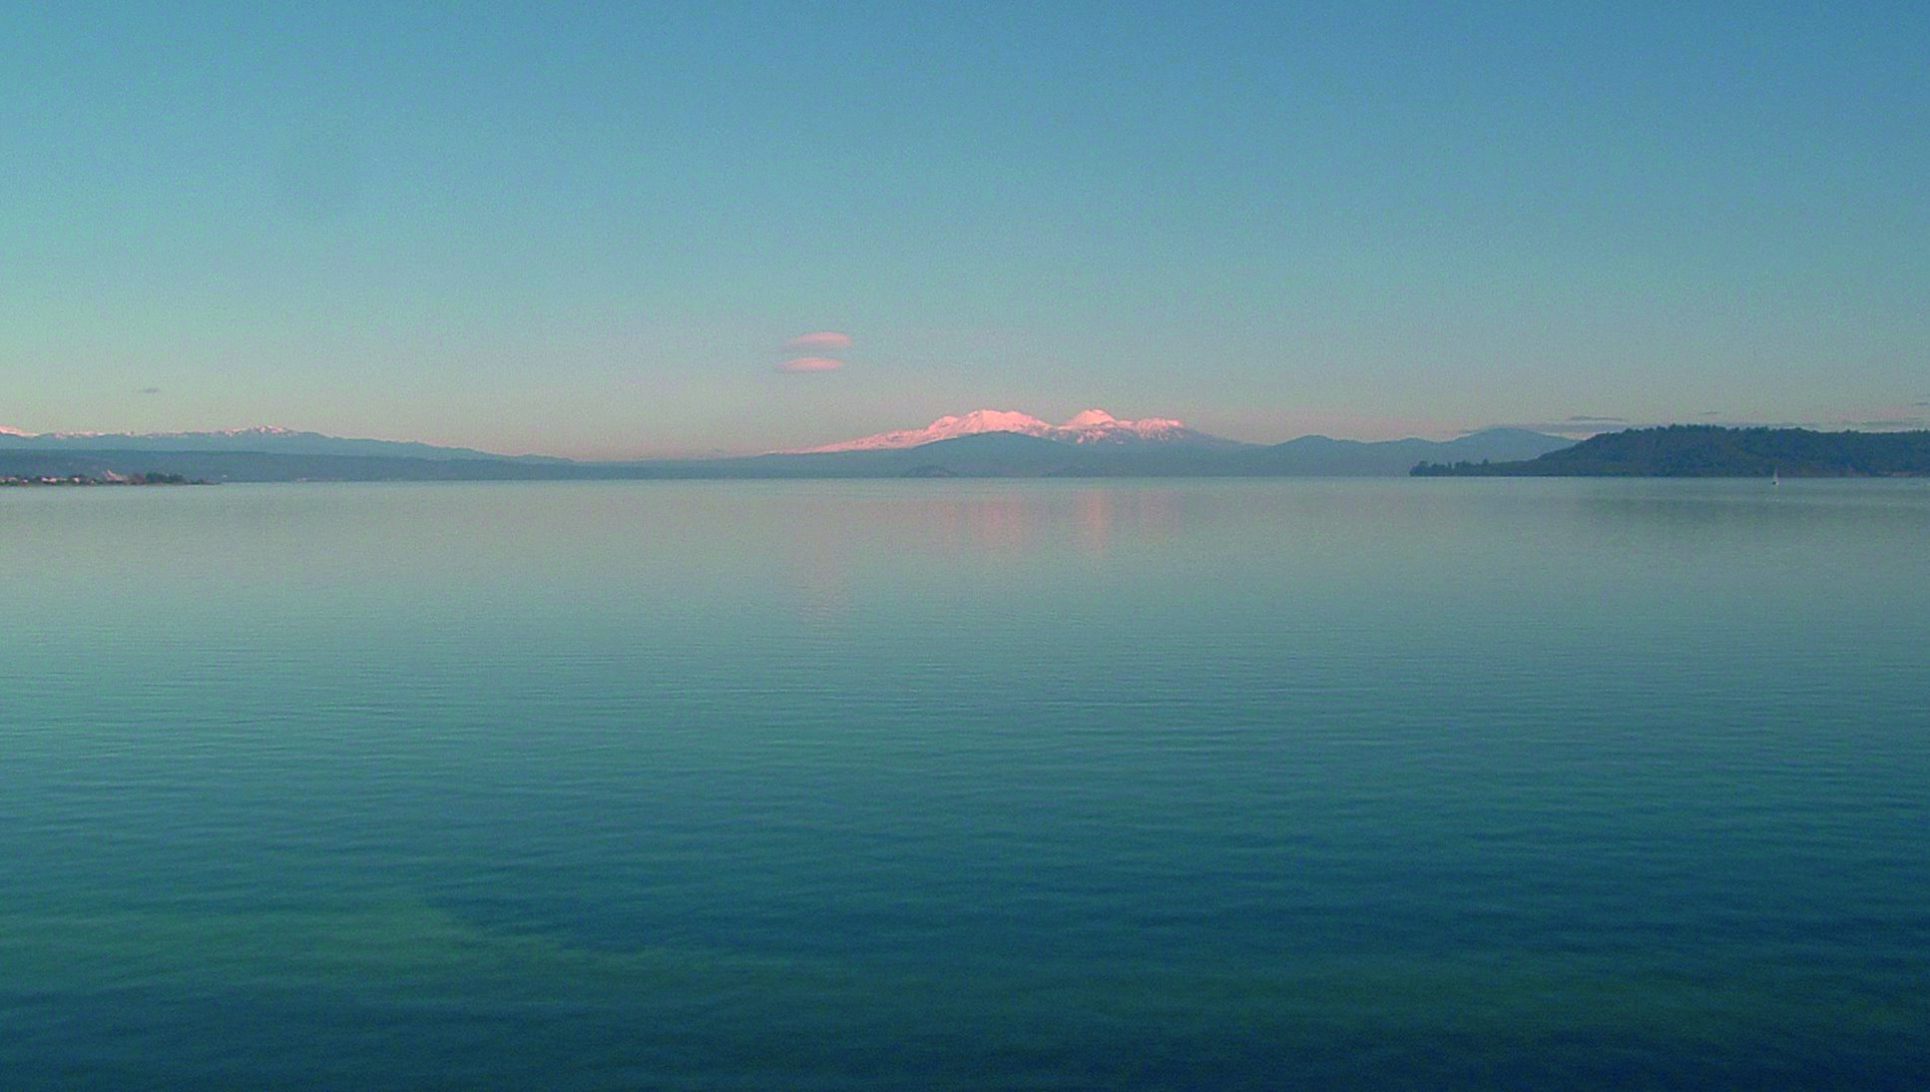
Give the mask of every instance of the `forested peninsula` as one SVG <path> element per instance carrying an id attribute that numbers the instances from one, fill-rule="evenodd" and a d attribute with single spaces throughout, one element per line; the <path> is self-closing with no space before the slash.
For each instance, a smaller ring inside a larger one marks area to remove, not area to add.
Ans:
<path id="1" fill-rule="evenodd" d="M 1824 432 L 1798 428 L 1738 428 L 1697 425 L 1676 425 L 1600 434 L 1575 445 L 1524 461 L 1490 462 L 1420 463 L 1410 472 L 1415 476 L 1733 477 L 1833 478 L 1930 476 L 1930 431 L 1890 432 Z"/>

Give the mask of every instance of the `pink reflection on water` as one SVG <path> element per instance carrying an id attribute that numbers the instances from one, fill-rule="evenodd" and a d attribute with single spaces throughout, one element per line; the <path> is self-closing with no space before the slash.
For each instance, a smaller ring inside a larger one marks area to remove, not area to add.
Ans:
<path id="1" fill-rule="evenodd" d="M 1079 500 L 1079 512 L 1077 541 L 1081 552 L 1090 556 L 1102 557 L 1109 551 L 1114 528 L 1114 497 L 1109 491 L 1096 490 L 1082 494 Z"/>
<path id="2" fill-rule="evenodd" d="M 925 492 L 880 491 L 871 495 L 838 497 L 835 520 L 822 518 L 820 508 L 801 500 L 788 525 L 790 565 L 800 608 L 819 622 L 848 615 L 866 582 L 890 579 L 901 558 L 943 556 L 967 565 L 1021 566 L 1103 562 L 1132 547 L 1166 541 L 1179 533 L 1182 497 L 1174 490 L 1129 485 L 1086 488 L 994 487 L 963 483 L 938 483 Z M 849 533 L 852 525 L 865 527 L 866 539 L 855 545 Z"/>
<path id="3" fill-rule="evenodd" d="M 1172 537 L 1178 526 L 1178 497 L 1174 491 L 1162 489 L 1109 489 L 1094 489 L 1080 495 L 1079 500 L 1076 543 L 1081 553 L 1096 558 L 1107 556 L 1117 542 L 1160 542 Z"/>
<path id="4" fill-rule="evenodd" d="M 939 547 L 948 553 L 974 552 L 997 556 L 1016 556 L 1028 551 L 1040 537 L 1044 517 L 1027 499 L 1012 496 L 961 498 L 950 503 L 938 502 L 920 505 L 921 512 L 943 536 Z"/>

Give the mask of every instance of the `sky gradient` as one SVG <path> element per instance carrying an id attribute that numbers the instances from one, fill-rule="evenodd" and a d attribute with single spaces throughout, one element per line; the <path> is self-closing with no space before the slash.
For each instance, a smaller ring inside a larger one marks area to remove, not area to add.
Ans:
<path id="1" fill-rule="evenodd" d="M 742 451 L 820 443 L 989 406 L 1062 419 L 1090 405 L 1258 441 L 1316 432 L 1373 439 L 1511 423 L 1719 421 L 1906 424 L 1930 412 L 1930 4 L 1249 5 L 312 5 L 310 11 L 118 3 L 11 6 L 0 28 L 0 425 L 36 430 L 170 430 L 263 425 L 584 456 Z"/>

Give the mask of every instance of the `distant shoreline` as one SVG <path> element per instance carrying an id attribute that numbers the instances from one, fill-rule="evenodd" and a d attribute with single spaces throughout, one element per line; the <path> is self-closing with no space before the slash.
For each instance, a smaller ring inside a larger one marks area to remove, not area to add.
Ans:
<path id="1" fill-rule="evenodd" d="M 0 477 L 0 488 L 124 487 L 173 486 L 201 486 L 219 484 L 208 480 L 193 479 L 171 474 L 139 474 L 130 476 L 98 477 L 80 475 L 24 477 L 12 476 Z"/>

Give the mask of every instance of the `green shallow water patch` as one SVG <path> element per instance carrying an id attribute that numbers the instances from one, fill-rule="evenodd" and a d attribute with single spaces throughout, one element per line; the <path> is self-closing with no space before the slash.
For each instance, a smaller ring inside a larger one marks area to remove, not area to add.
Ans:
<path id="1" fill-rule="evenodd" d="M 1742 1038 L 1767 1042 L 1831 1035 L 1872 1042 L 1917 1037 L 1930 1025 L 1930 1003 L 1900 981 L 1894 994 L 1849 985 L 1838 975 L 1760 964 L 1676 966 L 1665 961 L 1527 952 L 1332 955 L 1242 967 L 1167 962 L 1096 970 L 1088 963 L 995 959 L 928 972 L 902 956 L 889 963 L 687 947 L 589 948 L 549 935 L 490 930 L 426 903 L 397 902 L 304 911 L 213 913 L 88 910 L 0 914 L 0 960 L 11 1005 L 52 1004 L 91 994 L 136 991 L 151 997 L 296 995 L 348 1006 L 437 1004 L 486 1010 L 541 1003 L 591 1014 L 706 1008 L 742 1021 L 833 1034 L 966 1035 L 992 1027 L 1009 1046 L 1050 1045 L 1070 1024 L 1091 1033 L 1155 1031 L 1168 1039 L 1251 1037 L 1285 1043 L 1345 1036 L 1481 1041 L 1497 1049 L 1533 1050 L 1565 1040 L 1672 1042 L 1686 1049 L 1721 1050 Z"/>

